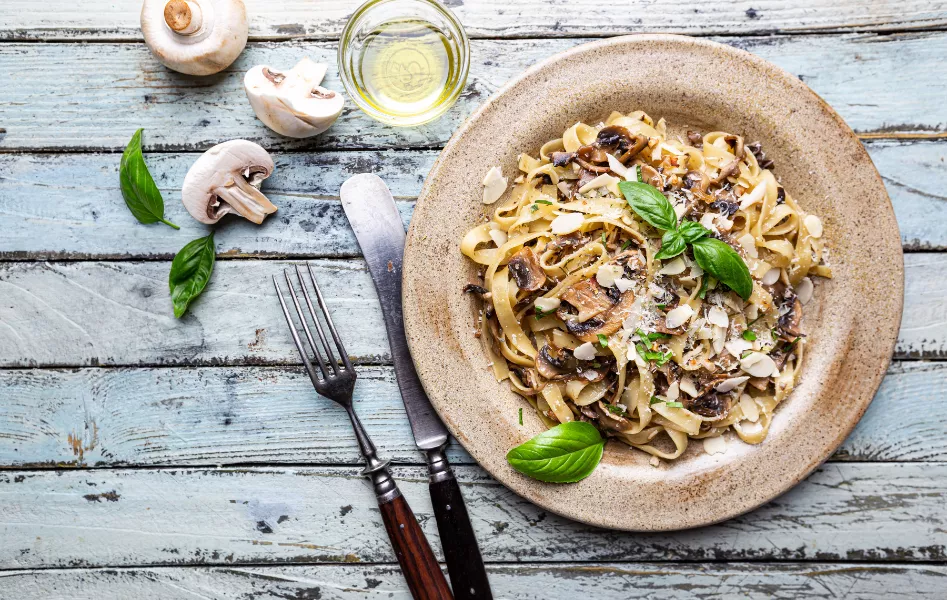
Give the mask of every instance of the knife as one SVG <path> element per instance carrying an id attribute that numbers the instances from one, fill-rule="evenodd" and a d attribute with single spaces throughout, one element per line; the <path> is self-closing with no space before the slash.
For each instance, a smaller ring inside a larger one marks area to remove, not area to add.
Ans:
<path id="1" fill-rule="evenodd" d="M 383 312 L 397 380 L 411 427 L 418 447 L 425 452 L 430 475 L 429 486 L 434 511 L 455 598 L 466 600 L 493 599 L 484 564 L 459 486 L 445 453 L 450 436 L 423 390 L 408 348 L 404 330 L 402 300 L 402 263 L 406 237 L 402 220 L 390 191 L 382 179 L 372 174 L 359 174 L 348 179 L 341 187 L 342 206 L 356 236 L 374 282 Z"/>

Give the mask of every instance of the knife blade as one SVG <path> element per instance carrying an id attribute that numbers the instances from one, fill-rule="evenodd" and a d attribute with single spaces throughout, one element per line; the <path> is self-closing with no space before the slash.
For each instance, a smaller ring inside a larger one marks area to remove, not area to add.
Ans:
<path id="1" fill-rule="evenodd" d="M 401 270 L 406 237 L 402 220 L 392 196 L 384 181 L 375 175 L 361 174 L 348 179 L 341 187 L 342 205 L 358 241 L 377 290 L 384 317 L 397 379 L 412 430 L 418 447 L 423 450 L 438 448 L 448 442 L 449 434 L 424 393 L 407 346 L 403 323 Z"/>
<path id="2" fill-rule="evenodd" d="M 343 208 L 357 239 L 376 287 L 386 326 L 397 380 L 411 427 L 418 447 L 425 451 L 430 475 L 429 487 L 436 519 L 455 598 L 465 600 L 491 600 L 492 595 L 483 561 L 461 492 L 445 453 L 449 435 L 423 390 L 408 348 L 404 330 L 402 300 L 402 265 L 406 236 L 402 220 L 390 190 L 377 175 L 360 173 L 343 182 L 340 192 Z"/>

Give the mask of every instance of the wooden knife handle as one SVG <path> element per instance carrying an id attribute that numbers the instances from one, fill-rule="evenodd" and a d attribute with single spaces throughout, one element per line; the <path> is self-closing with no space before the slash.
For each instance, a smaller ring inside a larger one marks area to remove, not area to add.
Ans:
<path id="1" fill-rule="evenodd" d="M 415 600 L 453 600 L 447 581 L 427 540 L 418 523 L 414 514 L 403 496 L 399 494 L 391 499 L 379 499 L 379 504 L 386 529 L 409 588 Z"/>

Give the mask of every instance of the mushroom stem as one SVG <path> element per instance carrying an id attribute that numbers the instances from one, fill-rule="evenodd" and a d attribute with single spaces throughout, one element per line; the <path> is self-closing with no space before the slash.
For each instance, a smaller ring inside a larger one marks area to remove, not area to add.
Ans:
<path id="1" fill-rule="evenodd" d="M 230 185 L 217 187 L 213 192 L 219 200 L 227 204 L 242 216 L 254 223 L 261 224 L 266 216 L 277 211 L 277 207 L 270 202 L 261 192 L 242 177 L 235 177 Z"/>
<path id="2" fill-rule="evenodd" d="M 200 31 L 202 24 L 202 11 L 199 3 L 194 0 L 169 0 L 165 6 L 164 11 L 164 17 L 167 24 L 173 31 L 181 35 L 190 35 Z"/>

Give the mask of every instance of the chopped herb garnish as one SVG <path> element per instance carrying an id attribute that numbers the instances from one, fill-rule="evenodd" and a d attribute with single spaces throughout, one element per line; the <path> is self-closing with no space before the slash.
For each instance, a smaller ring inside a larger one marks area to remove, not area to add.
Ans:
<path id="1" fill-rule="evenodd" d="M 753 331 L 749 330 L 745 330 L 742 335 L 743 339 L 749 341 L 756 341 L 757 337 L 757 336 Z"/>
<path id="2" fill-rule="evenodd" d="M 519 408 L 519 425 L 523 425 L 523 408 Z"/>
<path id="3" fill-rule="evenodd" d="M 604 348 L 608 347 L 608 339 L 606 335 L 602 334 L 597 334 L 598 341 L 601 347 Z"/>
<path id="4" fill-rule="evenodd" d="M 706 275 L 702 277 L 702 281 L 700 289 L 698 294 L 699 298 L 704 299 L 708 290 L 710 277 Z"/>
<path id="5" fill-rule="evenodd" d="M 636 165 L 636 177 L 638 182 L 643 182 L 642 174 L 640 165 Z"/>
<path id="6" fill-rule="evenodd" d="M 603 231 L 601 235 L 601 239 L 603 244 L 607 244 L 607 237 L 605 232 Z"/>
<path id="7" fill-rule="evenodd" d="M 670 335 L 660 332 L 645 333 L 644 331 L 639 328 L 635 332 L 642 340 L 646 340 L 649 342 L 653 342 L 659 339 L 665 338 L 669 338 Z"/>
<path id="8" fill-rule="evenodd" d="M 667 407 L 672 408 L 683 408 L 683 404 L 680 402 L 675 401 L 671 402 L 667 402 L 665 403 Z"/>
<path id="9" fill-rule="evenodd" d="M 595 368 L 599 368 L 602 366 L 600 362 L 596 361 L 592 363 L 592 366 Z"/>
<path id="10" fill-rule="evenodd" d="M 535 212 L 538 211 L 539 207 L 535 203 L 530 205 L 531 211 Z"/>
<path id="11" fill-rule="evenodd" d="M 663 310 L 667 307 L 666 303 L 660 303 L 655 306 L 659 309 Z"/>
<path id="12" fill-rule="evenodd" d="M 657 366 L 662 366 L 666 363 L 673 357 L 673 353 L 669 350 L 664 352 L 648 350 L 643 344 L 636 344 L 636 349 L 639 355 L 644 359 L 648 361 L 654 361 Z"/>
<path id="13" fill-rule="evenodd" d="M 632 241 L 631 239 L 624 241 L 621 246 L 621 250 L 624 251 L 631 245 Z"/>
<path id="14" fill-rule="evenodd" d="M 752 353 L 752 350 L 745 350 L 741 355 L 740 359 L 744 359 Z"/>
<path id="15" fill-rule="evenodd" d="M 539 199 L 535 200 L 536 205 L 537 204 L 552 205 L 552 202 L 548 200 L 542 199 Z"/>
<path id="16" fill-rule="evenodd" d="M 608 411 L 613 414 L 623 415 L 626 411 L 625 406 L 609 404 L 607 407 Z"/>
<path id="17" fill-rule="evenodd" d="M 543 311 L 540 307 L 536 306 L 534 308 L 536 321 L 537 320 L 539 320 L 550 314 L 552 314 L 552 310 L 548 313 Z"/>
<path id="18" fill-rule="evenodd" d="M 654 396 L 652 396 L 649 403 L 649 406 L 652 405 L 662 402 L 658 397 Z"/>
<path id="19" fill-rule="evenodd" d="M 801 337 L 797 337 L 791 341 L 785 343 L 782 350 L 787 351 L 793 348 L 797 342 L 801 339 Z"/>

